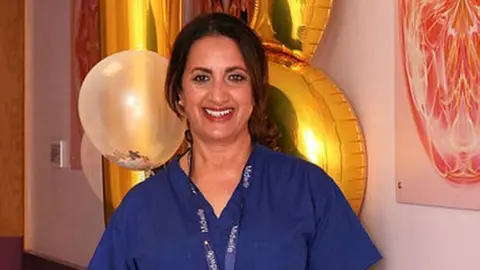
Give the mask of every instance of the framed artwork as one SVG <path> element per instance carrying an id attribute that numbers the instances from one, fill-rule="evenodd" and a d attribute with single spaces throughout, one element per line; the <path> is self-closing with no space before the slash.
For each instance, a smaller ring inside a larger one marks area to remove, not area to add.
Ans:
<path id="1" fill-rule="evenodd" d="M 480 6 L 473 2 L 436 0 L 432 1 L 398 0 L 396 62 L 395 117 L 395 140 L 396 194 L 398 202 L 407 203 L 480 210 L 480 91 L 479 87 L 480 67 L 480 41 L 478 32 L 470 31 L 478 26 L 473 24 L 480 15 Z"/>
<path id="2" fill-rule="evenodd" d="M 81 85 L 86 75 L 93 66 L 101 60 L 99 20 L 99 0 L 71 0 L 71 80 L 70 133 L 70 143 L 69 147 L 70 159 L 70 165 L 71 169 L 81 169 L 81 144 L 83 133 L 82 126 L 78 114 L 78 97 Z"/>

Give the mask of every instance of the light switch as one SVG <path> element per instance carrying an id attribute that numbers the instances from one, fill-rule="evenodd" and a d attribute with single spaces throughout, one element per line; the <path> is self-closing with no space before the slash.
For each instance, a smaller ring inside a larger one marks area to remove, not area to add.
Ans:
<path id="1" fill-rule="evenodd" d="M 50 161 L 51 163 L 54 167 L 63 168 L 66 166 L 65 161 L 65 145 L 66 145 L 65 141 L 55 141 L 57 142 L 52 142 L 50 146 Z"/>

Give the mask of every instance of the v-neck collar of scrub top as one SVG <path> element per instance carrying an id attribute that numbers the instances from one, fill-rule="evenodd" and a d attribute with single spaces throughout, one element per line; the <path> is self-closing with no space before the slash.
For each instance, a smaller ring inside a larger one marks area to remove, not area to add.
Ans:
<path id="1" fill-rule="evenodd" d="M 200 194 L 207 217 L 209 226 L 224 230 L 230 230 L 231 228 L 237 220 L 242 210 L 242 205 L 248 198 L 251 193 L 255 192 L 255 182 L 259 181 L 256 177 L 256 168 L 259 167 L 259 163 L 264 146 L 256 143 L 252 143 L 252 150 L 245 166 L 251 165 L 253 167 L 249 180 L 250 186 L 246 191 L 242 185 L 243 175 L 241 178 L 231 197 L 219 217 L 216 216 L 211 205 L 208 202 L 200 192 Z M 172 171 L 169 175 L 173 185 L 176 191 L 189 206 L 188 208 L 196 210 L 198 206 L 191 191 L 191 186 L 192 182 L 180 165 L 179 161 L 181 156 L 173 159 L 169 167 Z M 196 211 L 192 211 L 192 216 L 195 220 L 194 225 L 198 227 Z M 243 192 L 239 189 L 244 189 Z"/>

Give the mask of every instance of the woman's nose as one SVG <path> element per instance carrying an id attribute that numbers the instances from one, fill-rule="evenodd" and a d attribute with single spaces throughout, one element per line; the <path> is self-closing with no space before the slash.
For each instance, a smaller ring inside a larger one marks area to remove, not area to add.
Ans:
<path id="1" fill-rule="evenodd" d="M 228 86 L 223 80 L 219 80 L 214 82 L 210 91 L 210 95 L 211 99 L 217 103 L 222 103 L 228 100 Z"/>

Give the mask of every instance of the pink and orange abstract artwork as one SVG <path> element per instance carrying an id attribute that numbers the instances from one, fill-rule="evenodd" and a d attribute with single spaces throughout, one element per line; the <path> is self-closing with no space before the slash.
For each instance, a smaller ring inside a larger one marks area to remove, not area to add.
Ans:
<path id="1" fill-rule="evenodd" d="M 480 210 L 480 0 L 398 0 L 397 34 L 398 40 L 396 63 L 395 116 L 397 201 L 409 203 Z"/>

